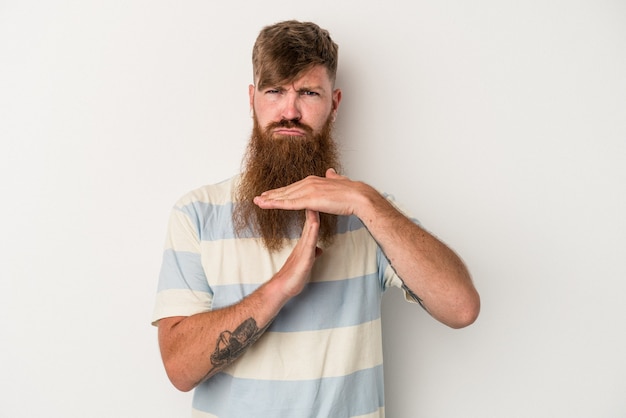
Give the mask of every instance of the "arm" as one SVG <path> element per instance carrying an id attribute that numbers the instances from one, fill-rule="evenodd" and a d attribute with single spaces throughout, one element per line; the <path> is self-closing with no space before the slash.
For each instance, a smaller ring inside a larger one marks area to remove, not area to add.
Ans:
<path id="1" fill-rule="evenodd" d="M 340 215 L 355 215 L 361 220 L 378 243 L 411 295 L 418 295 L 421 303 L 432 316 L 441 322 L 453 328 L 461 328 L 474 322 L 480 310 L 480 299 L 464 264 L 454 252 L 432 235 L 409 220 L 372 187 L 364 183 L 353 181 L 336 173 L 333 169 L 328 169 L 325 178 L 312 176 L 286 187 L 266 192 L 255 199 L 255 203 L 265 209 L 308 209 Z"/>
<path id="2" fill-rule="evenodd" d="M 258 340 L 287 301 L 301 292 L 308 281 L 315 258 L 321 254 L 321 250 L 316 247 L 319 229 L 319 216 L 317 212 L 307 211 L 306 220 L 301 238 L 281 269 L 267 282 L 237 304 L 221 309 L 185 317 L 172 317 L 159 320 L 159 344 L 163 361 L 169 378 L 176 388 L 183 391 L 188 391 L 225 368 L 243 354 L 249 346 Z"/>
<path id="3" fill-rule="evenodd" d="M 473 285 L 470 275 L 461 259 L 449 248 L 435 237 L 408 219 L 379 194 L 375 192 L 366 194 L 368 204 L 360 205 L 359 216 L 380 246 L 411 295 L 418 300 L 432 316 L 441 322 L 453 328 L 461 328 L 474 322 L 479 313 L 480 305 L 479 295 Z"/>

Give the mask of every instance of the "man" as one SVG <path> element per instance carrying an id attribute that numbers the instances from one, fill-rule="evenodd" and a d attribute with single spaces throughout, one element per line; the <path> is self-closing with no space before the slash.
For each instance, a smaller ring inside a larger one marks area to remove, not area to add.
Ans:
<path id="1" fill-rule="evenodd" d="M 337 46 L 326 31 L 311 23 L 285 21 L 262 29 L 253 49 L 254 85 L 249 86 L 250 107 L 254 117 L 253 131 L 241 174 L 219 184 L 202 187 L 181 198 L 172 212 L 154 316 L 159 332 L 159 343 L 165 368 L 173 385 L 184 392 L 195 388 L 193 410 L 196 417 L 383 417 L 384 413 L 380 297 L 389 286 L 403 287 L 408 299 L 418 302 L 436 319 L 454 328 L 470 325 L 479 313 L 479 298 L 464 264 L 450 249 L 400 212 L 390 200 L 368 185 L 340 175 L 336 147 L 330 133 L 343 95 L 334 85 L 337 67 Z"/>

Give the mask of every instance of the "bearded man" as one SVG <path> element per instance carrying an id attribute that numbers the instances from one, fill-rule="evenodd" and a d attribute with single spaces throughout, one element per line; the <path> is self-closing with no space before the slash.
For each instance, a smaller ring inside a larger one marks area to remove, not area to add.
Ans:
<path id="1" fill-rule="evenodd" d="M 249 87 L 250 106 L 254 117 L 253 130 L 241 173 L 221 183 L 202 187 L 183 196 L 172 211 L 153 320 L 158 327 L 161 353 L 168 376 L 175 387 L 184 391 L 195 389 L 192 412 L 194 417 L 384 417 L 384 406 L 380 298 L 387 287 L 402 287 L 408 300 L 420 303 L 434 318 L 456 329 L 473 323 L 479 312 L 479 296 L 464 265 L 454 252 L 397 209 L 390 199 L 370 186 L 341 175 L 336 145 L 332 137 L 333 125 L 343 95 L 335 86 L 338 48 L 327 31 L 310 22 L 285 21 L 262 29 L 253 49 L 254 84 Z"/>

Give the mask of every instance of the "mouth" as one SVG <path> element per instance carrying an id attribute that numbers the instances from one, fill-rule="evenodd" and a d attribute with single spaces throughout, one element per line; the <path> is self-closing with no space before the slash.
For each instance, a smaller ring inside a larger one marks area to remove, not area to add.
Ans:
<path id="1" fill-rule="evenodd" d="M 304 136 L 307 134 L 303 131 L 298 129 L 288 128 L 278 128 L 273 131 L 275 135 L 296 136 Z"/>

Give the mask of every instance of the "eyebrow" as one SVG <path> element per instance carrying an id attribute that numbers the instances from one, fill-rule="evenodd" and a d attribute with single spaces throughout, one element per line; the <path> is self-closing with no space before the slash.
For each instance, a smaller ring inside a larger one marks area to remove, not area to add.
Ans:
<path id="1" fill-rule="evenodd" d="M 326 90 L 320 85 L 304 85 L 297 89 L 298 94 L 299 93 L 306 92 L 306 91 L 310 91 L 322 93 L 326 93 Z"/>
<path id="2" fill-rule="evenodd" d="M 308 91 L 313 91 L 322 93 L 326 93 L 326 90 L 320 85 L 304 85 L 295 90 L 295 91 L 299 93 L 305 92 Z M 273 87 L 268 86 L 262 90 L 276 90 L 285 91 L 289 89 L 284 87 L 289 85 L 287 82 L 287 84 L 281 85 L 277 85 Z M 293 86 L 292 82 L 291 86 Z"/>
<path id="3" fill-rule="evenodd" d="M 300 92 L 305 91 L 325 91 L 325 90 L 321 84 L 316 85 L 308 84 L 302 84 L 296 91 Z M 293 82 L 284 84 L 290 86 L 295 87 L 296 81 Z"/>

